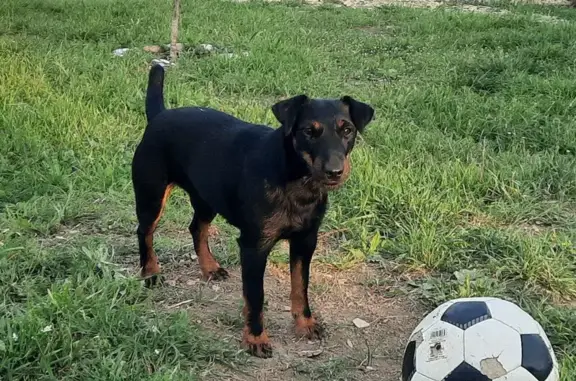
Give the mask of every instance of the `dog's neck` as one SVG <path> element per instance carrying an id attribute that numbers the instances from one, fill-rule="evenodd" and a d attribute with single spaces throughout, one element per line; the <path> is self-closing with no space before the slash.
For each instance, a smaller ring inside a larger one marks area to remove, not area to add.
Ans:
<path id="1" fill-rule="evenodd" d="M 292 142 L 292 137 L 286 137 L 281 127 L 274 132 L 274 145 L 273 149 L 277 155 L 281 152 L 279 156 L 279 167 L 280 171 L 278 180 L 278 186 L 283 190 L 287 197 L 302 202 L 317 202 L 318 200 L 325 199 L 327 192 L 326 188 L 320 183 L 314 179 L 307 165 L 304 161 L 297 153 Z"/>

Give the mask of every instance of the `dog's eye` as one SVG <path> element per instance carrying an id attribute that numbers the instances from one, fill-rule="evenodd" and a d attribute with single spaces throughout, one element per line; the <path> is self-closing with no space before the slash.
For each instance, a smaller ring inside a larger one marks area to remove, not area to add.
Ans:
<path id="1" fill-rule="evenodd" d="M 345 127 L 343 130 L 343 134 L 346 136 L 350 135 L 352 132 L 352 128 L 348 127 Z"/>
<path id="2" fill-rule="evenodd" d="M 312 138 L 314 138 L 319 137 L 322 133 L 322 129 L 315 126 L 311 126 L 307 127 L 303 130 L 306 135 Z"/>

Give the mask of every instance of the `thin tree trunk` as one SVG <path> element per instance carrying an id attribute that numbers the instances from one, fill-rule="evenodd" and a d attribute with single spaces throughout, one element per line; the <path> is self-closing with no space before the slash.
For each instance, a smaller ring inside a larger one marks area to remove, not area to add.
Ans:
<path id="1" fill-rule="evenodd" d="M 181 0 L 174 0 L 173 13 L 171 29 L 171 38 L 170 55 L 170 59 L 171 63 L 175 63 L 179 53 L 178 45 L 177 44 L 178 40 L 178 36 L 180 17 L 180 6 Z"/>

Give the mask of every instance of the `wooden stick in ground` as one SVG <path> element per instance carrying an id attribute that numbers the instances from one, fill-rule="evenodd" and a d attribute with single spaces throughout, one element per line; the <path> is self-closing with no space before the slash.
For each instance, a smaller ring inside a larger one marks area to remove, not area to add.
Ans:
<path id="1" fill-rule="evenodd" d="M 180 0 L 174 0 L 173 7 L 173 13 L 171 29 L 171 36 L 170 55 L 170 59 L 171 63 L 175 63 L 176 60 L 179 53 L 178 44 L 177 46 L 180 17 Z"/>

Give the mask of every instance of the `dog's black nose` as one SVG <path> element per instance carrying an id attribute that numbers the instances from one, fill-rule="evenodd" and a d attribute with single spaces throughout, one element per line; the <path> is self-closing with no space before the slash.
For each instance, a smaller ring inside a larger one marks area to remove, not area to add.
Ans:
<path id="1" fill-rule="evenodd" d="M 329 168 L 331 169 L 326 169 L 325 172 L 326 174 L 329 179 L 338 179 L 342 176 L 343 172 L 343 168 Z"/>

